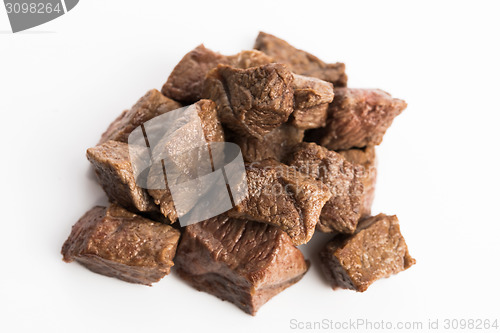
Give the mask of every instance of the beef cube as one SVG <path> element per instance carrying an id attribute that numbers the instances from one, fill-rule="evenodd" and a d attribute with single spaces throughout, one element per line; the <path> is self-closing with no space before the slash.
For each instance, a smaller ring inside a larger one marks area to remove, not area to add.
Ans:
<path id="1" fill-rule="evenodd" d="M 362 203 L 361 214 L 362 218 L 365 217 L 371 216 L 371 207 L 374 199 L 377 174 L 377 160 L 374 146 L 368 146 L 362 149 L 355 148 L 347 150 L 338 151 L 345 159 L 353 164 L 363 166 L 364 170 L 362 180 L 364 188 L 364 192 L 362 198 Z"/>
<path id="2" fill-rule="evenodd" d="M 182 105 L 175 101 L 162 95 L 158 90 L 153 89 L 149 91 L 129 110 L 124 111 L 119 117 L 112 122 L 108 128 L 102 135 L 99 144 L 112 140 L 126 143 L 129 135 L 134 129 L 149 120 L 166 112 L 182 107 Z"/>
<path id="3" fill-rule="evenodd" d="M 193 126 L 196 125 L 198 120 L 201 122 L 201 128 L 204 139 L 207 143 L 214 142 L 224 142 L 224 132 L 217 116 L 216 106 L 214 102 L 209 100 L 200 100 L 188 108 L 195 108 L 198 119 L 190 118 L 187 123 L 175 131 L 175 135 L 166 135 L 166 138 L 160 140 L 156 147 L 152 147 L 153 151 L 153 157 L 159 154 L 167 154 L 174 155 L 180 151 L 186 150 L 188 144 L 193 144 L 191 151 L 195 152 L 200 141 L 192 136 L 197 134 Z M 164 169 L 165 165 L 160 163 L 154 163 L 149 171 L 148 180 L 148 192 L 153 198 L 155 203 L 160 206 L 160 212 L 172 222 L 179 218 L 168 185 Z M 181 154 L 173 159 L 179 164 L 175 165 L 169 165 L 170 168 L 175 167 L 179 173 L 183 174 L 185 178 L 179 178 L 179 181 L 190 179 L 188 174 L 199 165 L 190 165 L 193 159 Z M 189 113 L 191 109 L 186 109 L 185 113 Z M 185 156 L 185 163 L 181 160 Z M 173 170 L 167 170 L 170 172 L 177 172 Z M 210 167 L 210 163 L 206 164 Z M 210 162 L 209 158 L 207 162 Z"/>
<path id="4" fill-rule="evenodd" d="M 219 64 L 228 64 L 229 62 L 226 56 L 220 54 L 212 51 L 204 47 L 204 45 L 200 45 L 190 52 L 185 55 L 173 70 L 168 79 L 162 88 L 162 93 L 166 96 L 185 103 L 190 104 L 195 102 L 200 99 L 203 86 L 204 79 L 209 70 L 215 67 Z"/>
<path id="5" fill-rule="evenodd" d="M 224 300 L 230 301 L 247 313 L 254 315 L 261 306 L 274 296 L 300 280 L 308 269 L 308 264 L 299 250 L 293 244 L 289 236 L 279 228 L 261 223 L 251 221 L 229 218 L 223 214 L 205 221 L 187 226 L 183 233 L 176 258 L 176 270 L 182 278 L 198 290 L 207 292 Z"/>
<path id="6" fill-rule="evenodd" d="M 181 232 L 168 225 L 155 222 L 130 212 L 113 204 L 108 208 L 97 206 L 86 213 L 73 227 L 70 235 L 64 244 L 61 252 L 65 262 L 76 261 L 94 272 L 133 283 L 149 285 L 158 281 L 170 272 Z"/>
<path id="7" fill-rule="evenodd" d="M 328 104 L 332 102 L 334 95 L 333 87 L 331 83 L 310 77 L 294 74 L 294 111 L 291 116 L 293 125 L 301 129 L 311 129 L 325 126 L 327 117 Z"/>
<path id="8" fill-rule="evenodd" d="M 129 150 L 129 144 L 111 140 L 92 148 L 87 149 L 87 157 L 93 166 L 99 183 L 104 190 L 111 202 L 117 203 L 130 210 L 140 212 L 151 212 L 157 210 L 151 198 L 145 189 L 139 187 L 134 176 L 133 166 L 130 159 Z M 139 150 L 140 147 L 133 147 Z"/>
<path id="9" fill-rule="evenodd" d="M 288 164 L 301 172 L 322 182 L 329 189 L 332 194 L 331 198 L 327 201 L 322 210 L 319 222 L 316 227 L 319 231 L 329 233 L 337 232 L 346 233 L 353 233 L 361 216 L 362 198 L 364 189 L 362 184 L 363 170 L 361 166 L 354 165 L 349 162 L 339 154 L 329 150 L 314 143 L 308 143 L 304 142 L 296 146 L 289 157 Z"/>
<path id="10" fill-rule="evenodd" d="M 324 205 L 330 198 L 331 194 L 324 184 L 309 177 L 288 166 L 271 159 L 246 164 L 248 192 L 248 196 L 227 213 L 233 217 L 242 218 L 272 224 L 284 230 L 291 238 L 295 245 L 307 243 L 312 237 L 322 209 Z"/>
<path id="11" fill-rule="evenodd" d="M 260 161 L 269 158 L 273 158 L 281 162 L 289 153 L 292 148 L 303 140 L 304 134 L 304 130 L 299 129 L 286 123 L 266 134 L 261 140 L 254 137 L 242 136 L 235 133 L 230 133 L 228 140 L 237 144 L 240 146 L 244 160 L 248 162 Z"/>
<path id="12" fill-rule="evenodd" d="M 215 52 L 200 45 L 190 52 L 186 54 L 173 70 L 162 89 L 164 95 L 179 101 L 189 104 L 196 102 L 200 99 L 206 74 L 212 69 L 216 67 L 220 64 L 232 65 L 238 68 L 248 68 L 263 65 L 272 62 L 272 59 L 261 52 L 254 50 L 248 51 L 244 51 L 232 56 L 226 56 Z"/>
<path id="13" fill-rule="evenodd" d="M 262 139 L 264 135 L 287 121 L 293 110 L 293 76 L 284 64 L 269 64 L 263 66 L 246 69 L 239 69 L 231 66 L 221 65 L 209 72 L 205 81 L 203 96 L 216 102 L 219 116 L 222 123 L 238 133 Z"/>
<path id="14" fill-rule="evenodd" d="M 335 90 L 335 96 L 332 104 L 329 105 L 327 124 L 325 128 L 315 130 L 314 135 L 320 144 L 332 150 L 350 149 L 356 147 L 361 148 L 371 145 L 377 145 L 382 142 L 383 136 L 392 123 L 393 119 L 403 111 L 407 105 L 403 100 L 393 98 L 387 93 L 378 89 L 360 89 L 340 88 Z"/>
<path id="15" fill-rule="evenodd" d="M 361 292 L 365 291 L 373 282 L 381 278 L 385 278 L 409 268 L 416 262 L 409 254 L 405 241 L 401 233 L 397 217 L 380 214 L 362 221 L 354 235 L 338 235 L 320 252 L 320 256 L 323 270 L 333 289 L 341 288 L 355 290 Z"/>
<path id="16" fill-rule="evenodd" d="M 347 84 L 347 77 L 345 73 L 345 67 L 344 63 L 327 64 L 310 53 L 297 49 L 285 41 L 267 33 L 260 32 L 255 43 L 254 48 L 259 50 L 270 56 L 277 62 L 289 65 L 292 71 L 298 74 L 315 77 L 325 81 L 331 82 L 336 87 L 345 87 Z"/>

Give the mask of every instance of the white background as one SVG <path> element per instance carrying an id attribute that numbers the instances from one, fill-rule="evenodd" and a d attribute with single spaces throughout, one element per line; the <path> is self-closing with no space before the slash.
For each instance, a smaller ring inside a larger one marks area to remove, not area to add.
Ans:
<path id="1" fill-rule="evenodd" d="M 58 19 L 23 33 L 11 34 L 4 7 L 0 8 L 1 204 L 0 332 L 163 332 L 206 331 L 227 332 L 291 331 L 290 321 L 346 320 L 364 318 L 374 321 L 423 321 L 425 329 L 428 319 L 465 318 L 500 319 L 499 254 L 499 146 L 500 96 L 499 6 L 492 2 L 398 2 L 232 1 L 225 3 L 211 1 L 81 1 L 71 12 Z M 319 234 L 303 251 L 314 265 L 302 280 L 270 301 L 253 318 L 232 305 L 190 288 L 173 273 L 152 287 L 129 284 L 95 274 L 76 264 L 63 264 L 59 251 L 72 226 L 83 213 L 96 204 L 105 202 L 105 196 L 95 182 L 84 150 L 94 145 L 110 122 L 151 88 L 160 88 L 181 56 L 200 43 L 228 55 L 251 47 L 259 30 L 273 33 L 329 62 L 345 61 L 351 87 L 379 87 L 410 103 L 408 109 L 396 119 L 379 148 L 379 175 L 374 212 L 397 214 L 412 255 L 417 259 L 417 265 L 399 275 L 373 284 L 366 293 L 329 290 L 316 265 L 315 252 L 329 238 Z"/>

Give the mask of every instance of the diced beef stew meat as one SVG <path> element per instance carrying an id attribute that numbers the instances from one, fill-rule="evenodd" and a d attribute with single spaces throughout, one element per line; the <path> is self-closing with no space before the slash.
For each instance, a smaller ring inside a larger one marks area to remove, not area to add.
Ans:
<path id="1" fill-rule="evenodd" d="M 351 289 L 361 292 L 365 291 L 373 282 L 381 278 L 385 278 L 407 269 L 415 263 L 415 259 L 410 256 L 404 239 L 400 231 L 399 222 L 396 216 L 388 216 L 384 214 L 380 214 L 362 221 L 354 235 L 339 235 L 327 244 L 320 254 L 323 270 L 333 289 L 341 288 L 346 289 Z"/>
<path id="2" fill-rule="evenodd" d="M 334 97 L 334 91 L 331 83 L 310 77 L 294 74 L 294 111 L 292 114 L 292 124 L 301 129 L 310 129 L 325 126 L 327 117 L 328 104 L 331 103 Z"/>
<path id="3" fill-rule="evenodd" d="M 362 200 L 361 216 L 366 217 L 371 216 L 371 209 L 375 194 L 375 189 L 377 174 L 377 160 L 374 146 L 368 146 L 362 149 L 356 148 L 338 151 L 345 159 L 353 164 L 363 166 L 364 170 L 362 179 L 364 190 Z"/>
<path id="4" fill-rule="evenodd" d="M 241 150 L 243 158 L 247 162 L 253 162 L 263 160 L 269 158 L 273 158 L 279 161 L 283 161 L 283 160 L 294 146 L 302 141 L 304 136 L 304 130 L 299 129 L 287 123 L 286 123 L 276 128 L 267 134 L 260 140 L 254 137 L 248 136 L 242 136 L 228 130 L 227 140 L 238 144 Z"/>
<path id="5" fill-rule="evenodd" d="M 406 107 L 406 103 L 381 90 L 348 88 L 344 63 L 329 64 L 275 36 L 261 32 L 257 38 L 254 49 L 227 56 L 199 46 L 185 55 L 175 67 L 160 91 L 151 89 L 129 110 L 124 111 L 103 133 L 98 146 L 87 149 L 87 157 L 95 169 L 97 179 L 110 201 L 109 207 L 95 206 L 78 220 L 61 250 L 65 262 L 75 261 L 95 272 L 129 282 L 150 285 L 168 275 L 174 263 L 181 278 L 197 289 L 233 303 L 247 313 L 254 315 L 270 299 L 302 278 L 310 265 L 296 246 L 308 243 L 316 230 L 332 234 L 332 239 L 319 253 L 322 269 L 333 289 L 342 288 L 363 292 L 375 281 L 407 269 L 415 263 L 401 234 L 397 217 L 383 214 L 371 216 L 377 174 L 375 149 L 394 120 Z M 217 216 L 192 224 L 200 212 L 211 205 L 222 211 L 216 203 L 231 196 L 232 208 Z M 219 145 L 214 142 L 233 142 L 240 147 L 246 169 L 235 176 L 229 173 L 241 159 L 235 144 Z M 203 181 L 215 172 L 221 175 L 220 184 L 225 192 Z M 204 201 L 206 194 L 210 194 L 210 201 Z"/>
<path id="6" fill-rule="evenodd" d="M 293 75 L 284 64 L 269 64 L 263 66 L 241 69 L 225 65 L 221 65 L 209 72 L 205 80 L 203 96 L 216 102 L 220 119 L 222 123 L 231 129 L 248 136 L 253 136 L 260 139 L 275 128 L 286 122 L 293 110 L 294 97 L 293 92 Z"/>
<path id="7" fill-rule="evenodd" d="M 345 73 L 345 65 L 341 63 L 328 64 L 311 54 L 302 50 L 297 49 L 285 41 L 270 34 L 260 32 L 255 43 L 254 48 L 263 52 L 271 57 L 277 62 L 287 64 L 294 73 L 314 77 L 333 83 L 334 87 L 345 87 L 347 84 L 347 76 Z"/>
<path id="8" fill-rule="evenodd" d="M 331 196 L 330 192 L 322 183 L 299 172 L 293 168 L 272 159 L 268 159 L 263 161 L 250 163 L 246 165 L 248 192 L 248 196 L 244 199 L 232 210 L 228 212 L 229 216 L 262 222 L 274 225 L 282 229 L 290 236 L 294 245 L 306 244 L 311 238 L 322 209 Z"/>
<path id="9" fill-rule="evenodd" d="M 129 135 L 134 129 L 151 119 L 167 112 L 182 107 L 181 104 L 163 95 L 156 89 L 153 89 L 149 91 L 129 110 L 124 111 L 120 116 L 111 123 L 106 131 L 102 135 L 99 144 L 112 140 L 126 143 Z"/>
<path id="10" fill-rule="evenodd" d="M 300 251 L 293 244 L 289 236 L 279 228 L 261 223 L 230 218 L 225 215 L 221 215 L 205 221 L 187 226 L 184 231 L 178 250 L 176 258 L 176 270 L 183 279 L 200 291 L 204 291 L 231 302 L 249 314 L 255 315 L 259 308 L 274 296 L 300 280 L 308 269 L 308 265 Z"/>
<path id="11" fill-rule="evenodd" d="M 172 71 L 167 81 L 163 86 L 162 91 L 164 95 L 187 104 L 193 103 L 201 99 L 203 83 L 208 72 L 220 64 L 231 65 L 238 68 L 248 68 L 267 64 L 272 62 L 271 58 L 258 50 L 243 51 L 235 55 L 227 56 L 218 53 L 206 48 L 202 44 L 185 55 Z"/>
<path id="12" fill-rule="evenodd" d="M 332 195 L 330 199 L 326 202 L 321 212 L 320 219 L 316 227 L 319 231 L 329 233 L 337 232 L 346 233 L 353 233 L 361 216 L 362 200 L 364 188 L 362 183 L 363 171 L 363 167 L 352 164 L 339 154 L 329 150 L 314 143 L 308 143 L 304 142 L 296 146 L 289 157 L 288 163 L 297 170 L 310 176 L 322 182 Z"/>
<path id="13" fill-rule="evenodd" d="M 179 231 L 168 225 L 155 222 L 130 212 L 112 203 L 108 208 L 97 206 L 86 213 L 73 227 L 70 235 L 64 244 L 61 251 L 65 262 L 76 261 L 94 272 L 129 282 L 148 285 L 158 281 L 170 272 L 180 235 Z"/>
<path id="14" fill-rule="evenodd" d="M 382 142 L 383 136 L 392 123 L 395 117 L 399 115 L 407 106 L 406 102 L 402 100 L 393 98 L 387 93 L 378 89 L 362 89 L 340 88 L 335 90 L 335 96 L 333 102 L 329 107 L 326 127 L 317 130 L 313 130 L 312 137 L 316 139 L 318 143 L 332 150 L 348 149 L 357 147 L 360 148 L 371 145 L 378 145 Z"/>
<path id="15" fill-rule="evenodd" d="M 152 199 L 146 190 L 138 186 L 129 155 L 129 144 L 111 140 L 92 148 L 87 149 L 87 157 L 93 166 L 99 183 L 106 193 L 110 201 L 117 203 L 126 208 L 132 211 L 141 212 L 151 212 L 158 211 Z M 138 150 L 142 147 L 133 147 Z"/>
<path id="16" fill-rule="evenodd" d="M 173 200 L 164 172 L 164 164 L 158 163 L 153 163 L 149 172 L 148 179 L 148 192 L 153 198 L 155 203 L 160 206 L 161 213 L 173 223 L 178 217 Z M 216 106 L 214 102 L 209 100 L 201 100 L 189 107 L 195 108 L 199 119 L 191 118 L 192 123 L 200 120 L 205 142 L 224 142 L 224 132 L 217 116 Z M 168 140 L 157 146 L 153 152 L 153 156 L 157 149 L 162 153 L 165 151 L 173 151 L 171 152 L 186 150 L 186 145 L 193 144 L 195 149 L 199 143 L 195 140 L 190 140 L 194 131 L 193 127 L 197 124 L 187 123 L 175 132 L 175 136 L 169 136 Z M 187 159 L 186 163 L 180 162 L 178 166 L 182 173 L 189 173 L 193 168 L 197 168 L 199 165 L 190 165 L 191 159 Z M 165 184 L 163 187 L 156 185 Z"/>

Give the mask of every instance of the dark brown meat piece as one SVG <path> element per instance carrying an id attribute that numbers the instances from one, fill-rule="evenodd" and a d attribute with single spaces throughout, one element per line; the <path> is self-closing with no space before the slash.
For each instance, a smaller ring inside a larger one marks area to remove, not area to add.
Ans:
<path id="1" fill-rule="evenodd" d="M 160 206 L 161 213 L 173 223 L 178 217 L 173 200 L 172 195 L 168 187 L 164 188 L 160 188 L 157 184 L 166 184 L 167 186 L 162 163 L 154 163 L 149 171 L 148 180 L 148 192 L 153 198 L 155 203 Z M 200 120 L 205 142 L 224 142 L 224 132 L 217 116 L 216 106 L 214 102 L 209 100 L 201 100 L 189 107 L 195 109 Z M 161 140 L 157 147 L 153 147 L 153 155 L 157 150 L 162 153 L 172 154 L 186 148 L 186 145 L 193 144 L 195 149 L 199 142 L 192 138 L 193 132 L 193 128 L 191 123 L 187 123 L 182 128 L 177 130 L 174 136 L 169 136 L 169 140 L 162 142 Z M 187 159 L 187 165 L 181 163 L 176 166 L 184 174 L 189 173 L 191 168 L 196 168 L 198 165 L 189 165 L 192 159 Z"/>
<path id="2" fill-rule="evenodd" d="M 63 260 L 67 262 L 76 261 L 94 272 L 129 282 L 149 285 L 158 281 L 170 272 L 178 243 L 180 232 L 170 226 L 155 222 L 132 213 L 116 205 L 112 205 L 108 208 L 97 206 L 86 213 L 73 227 L 70 235 L 62 247 Z"/>
<path id="3" fill-rule="evenodd" d="M 248 197 L 244 199 L 232 210 L 228 212 L 229 216 L 263 222 L 277 226 L 286 232 L 291 238 L 295 245 L 307 243 L 311 238 L 323 207 L 330 198 L 331 194 L 324 184 L 297 171 L 293 168 L 271 159 L 246 164 L 248 191 Z"/>
<path id="4" fill-rule="evenodd" d="M 315 77 L 325 81 L 333 83 L 334 87 L 345 87 L 347 84 L 347 77 L 345 73 L 345 67 L 344 63 L 327 64 L 310 53 L 297 49 L 285 41 L 267 33 L 260 32 L 255 43 L 254 48 L 259 50 L 270 56 L 277 62 L 289 65 L 292 71 L 298 74 Z"/>
<path id="5" fill-rule="evenodd" d="M 173 70 L 162 89 L 164 95 L 179 101 L 189 104 L 196 102 L 201 98 L 204 80 L 207 73 L 218 65 L 221 64 L 231 65 L 238 68 L 248 68 L 263 65 L 272 62 L 272 59 L 263 53 L 256 50 L 244 51 L 232 56 L 226 56 L 215 52 L 200 45 L 193 50 L 186 54 Z"/>
<path id="6" fill-rule="evenodd" d="M 147 191 L 137 185 L 129 155 L 129 144 L 111 140 L 87 150 L 87 157 L 93 166 L 99 183 L 107 195 L 110 201 L 117 203 L 126 208 L 133 211 L 144 212 L 149 212 L 157 210 L 157 209 Z M 135 147 L 137 150 L 141 147 Z"/>
<path id="7" fill-rule="evenodd" d="M 355 235 L 337 235 L 320 253 L 323 270 L 333 289 L 341 288 L 346 289 L 351 289 L 361 292 L 365 291 L 373 282 L 381 278 L 385 278 L 411 267 L 416 261 L 410 256 L 404 239 L 400 232 L 399 222 L 396 216 L 389 216 L 381 214 L 362 221 Z"/>
<path id="8" fill-rule="evenodd" d="M 205 81 L 203 97 L 211 99 L 217 103 L 218 114 L 222 123 L 238 133 L 249 136 L 253 136 L 262 139 L 265 134 L 287 121 L 289 116 L 292 112 L 294 100 L 292 87 L 293 81 L 292 73 L 282 64 L 270 64 L 246 69 L 240 69 L 225 65 L 221 65 L 209 72 Z"/>
<path id="9" fill-rule="evenodd" d="M 219 64 L 228 64 L 229 62 L 226 56 L 220 54 L 212 51 L 204 47 L 204 45 L 200 45 L 185 55 L 173 70 L 168 79 L 162 88 L 162 93 L 166 96 L 185 103 L 190 104 L 195 102 L 200 99 L 203 86 L 204 79 L 209 70 L 215 67 Z"/>
<path id="10" fill-rule="evenodd" d="M 261 140 L 254 137 L 243 136 L 230 132 L 228 140 L 239 145 L 241 149 L 243 157 L 246 162 L 251 162 L 263 160 L 269 158 L 273 158 L 281 162 L 289 153 L 292 148 L 303 140 L 304 134 L 304 130 L 299 129 L 286 123 L 266 134 Z"/>
<path id="11" fill-rule="evenodd" d="M 291 123 L 298 128 L 303 129 L 311 129 L 325 126 L 327 117 L 328 104 L 331 103 L 334 97 L 333 85 L 331 83 L 311 77 L 307 77 L 300 75 L 294 74 L 294 81 L 293 85 L 294 89 L 294 111 L 291 116 L 292 120 Z"/>
<path id="12" fill-rule="evenodd" d="M 182 107 L 182 105 L 175 101 L 162 95 L 158 90 L 153 89 L 149 91 L 129 110 L 124 111 L 121 115 L 110 124 L 107 130 L 103 133 L 99 143 L 100 144 L 110 140 L 118 141 L 126 143 L 129 135 L 134 129 L 149 120 L 166 112 Z"/>
<path id="13" fill-rule="evenodd" d="M 375 189 L 377 174 L 377 162 L 375 148 L 374 146 L 369 146 L 362 149 L 355 148 L 353 149 L 338 151 L 345 159 L 353 164 L 363 166 L 364 170 L 362 180 L 364 188 L 364 192 L 362 198 L 362 203 L 361 214 L 362 218 L 365 217 L 371 216 L 371 209 L 375 194 Z"/>
<path id="14" fill-rule="evenodd" d="M 317 142 L 326 147 L 332 150 L 348 149 L 356 147 L 361 148 L 371 145 L 377 145 L 382 142 L 383 136 L 392 123 L 395 117 L 401 113 L 407 106 L 406 102 L 402 100 L 393 98 L 387 93 L 378 89 L 362 89 L 340 88 L 335 90 L 335 97 L 332 104 L 329 105 L 327 124 L 325 128 L 314 130 L 312 136 L 316 138 Z"/>
<path id="15" fill-rule="evenodd" d="M 314 143 L 308 143 L 304 142 L 295 147 L 288 160 L 288 164 L 303 173 L 322 182 L 332 193 L 332 197 L 327 201 L 322 210 L 319 222 L 316 227 L 319 231 L 329 233 L 335 232 L 348 233 L 354 232 L 361 216 L 362 198 L 364 189 L 362 184 L 363 168 L 352 164 L 336 152 L 329 150 Z"/>
<path id="16" fill-rule="evenodd" d="M 179 246 L 176 258 L 176 270 L 182 278 L 198 290 L 206 292 L 233 303 L 247 313 L 254 315 L 261 306 L 274 296 L 300 280 L 308 269 L 308 265 L 299 249 L 295 248 L 289 236 L 279 228 L 261 223 L 229 218 L 223 215 L 205 221 L 187 226 Z"/>

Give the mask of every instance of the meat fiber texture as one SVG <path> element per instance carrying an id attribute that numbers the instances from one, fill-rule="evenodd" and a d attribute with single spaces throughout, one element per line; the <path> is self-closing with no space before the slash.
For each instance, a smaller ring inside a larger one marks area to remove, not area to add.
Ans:
<path id="1" fill-rule="evenodd" d="M 186 150 L 187 145 L 193 144 L 191 152 L 196 153 L 200 142 L 224 142 L 224 133 L 216 113 L 216 107 L 214 102 L 209 100 L 201 100 L 190 106 L 196 110 L 197 119 L 193 118 L 182 127 L 176 130 L 174 135 L 167 135 L 167 138 L 160 139 L 153 151 L 153 159 L 158 160 L 157 156 L 164 154 L 170 155 L 177 165 L 170 165 L 169 173 L 177 173 L 177 181 L 188 180 L 195 177 L 194 173 L 199 171 L 199 163 L 192 162 L 195 158 L 186 156 L 182 154 L 177 154 L 178 151 Z M 164 164 L 158 163 L 154 163 L 151 168 L 148 175 L 148 192 L 153 197 L 154 201 L 160 208 L 161 213 L 172 223 L 176 221 L 178 216 L 168 184 L 163 169 Z M 201 129 L 203 133 L 197 133 L 196 124 L 201 121 Z M 200 134 L 202 136 L 192 137 Z M 209 159 L 205 162 L 211 162 Z M 210 163 L 206 164 L 210 167 Z"/>
<path id="2" fill-rule="evenodd" d="M 291 117 L 292 119 L 290 123 L 300 129 L 311 129 L 325 126 L 327 117 L 328 104 L 331 103 L 334 97 L 333 85 L 328 82 L 320 80 L 316 78 L 294 74 L 294 80 L 293 84 L 294 92 L 294 111 Z"/>
<path id="3" fill-rule="evenodd" d="M 181 232 L 168 225 L 155 222 L 130 212 L 112 203 L 108 208 L 97 206 L 86 213 L 73 227 L 70 235 L 64 244 L 61 251 L 65 262 L 76 261 L 94 272 L 129 282 L 148 285 L 158 281 L 170 272 Z"/>
<path id="4" fill-rule="evenodd" d="M 297 170 L 322 182 L 325 186 L 332 194 L 331 198 L 326 202 L 321 212 L 320 219 L 316 227 L 320 231 L 330 233 L 336 232 L 347 233 L 353 233 L 355 230 L 362 213 L 362 198 L 364 191 L 364 187 L 362 183 L 363 169 L 361 166 L 354 165 L 347 161 L 342 155 L 313 143 L 301 143 L 295 147 L 288 160 L 288 164 Z"/>
<path id="5" fill-rule="evenodd" d="M 239 135 L 231 131 L 228 131 L 227 140 L 236 143 L 240 147 L 243 157 L 246 162 L 253 162 L 262 160 L 272 158 L 278 161 L 283 161 L 288 155 L 293 147 L 302 141 L 304 136 L 304 131 L 288 123 L 285 123 L 268 133 L 260 140 L 251 136 L 245 136 Z"/>
<path id="6" fill-rule="evenodd" d="M 146 190 L 138 186 L 129 155 L 129 144 L 111 140 L 94 147 L 87 150 L 87 157 L 93 166 L 99 183 L 107 195 L 110 201 L 117 203 L 130 210 L 138 212 L 153 212 L 158 210 L 154 204 L 152 199 Z M 141 155 L 141 147 L 133 147 L 136 152 Z"/>
<path id="7" fill-rule="evenodd" d="M 362 180 L 364 188 L 362 199 L 362 204 L 361 213 L 362 217 L 367 217 L 371 216 L 371 209 L 375 194 L 377 171 L 377 164 L 376 151 L 374 146 L 369 146 L 361 149 L 357 148 L 338 151 L 346 160 L 356 165 L 362 166 L 364 170 L 363 173 Z"/>
<path id="8" fill-rule="evenodd" d="M 300 280 L 309 268 L 301 252 L 293 244 L 289 236 L 279 228 L 266 224 L 244 220 L 229 218 L 224 214 L 205 221 L 187 226 L 185 230 L 177 252 L 176 261 L 177 271 L 182 278 L 197 289 L 206 292 L 233 303 L 247 313 L 254 315 L 261 306 L 277 294 Z"/>
<path id="9" fill-rule="evenodd" d="M 384 214 L 380 214 L 362 221 L 354 235 L 339 235 L 327 244 L 320 254 L 323 270 L 333 289 L 341 288 L 346 289 L 351 289 L 361 292 L 365 291 L 375 281 L 381 278 L 385 278 L 409 268 L 417 262 L 409 254 L 405 240 L 400 231 L 399 222 L 396 216 L 388 216 Z"/>
<path id="10" fill-rule="evenodd" d="M 347 84 L 347 76 L 345 73 L 345 65 L 342 63 L 327 64 L 315 56 L 309 53 L 294 47 L 285 41 L 267 33 L 260 32 L 255 42 L 254 48 L 263 52 L 274 59 L 275 61 L 289 65 L 291 70 L 297 74 L 314 77 L 332 83 L 334 87 L 345 87 Z"/>
<path id="11" fill-rule="evenodd" d="M 312 136 L 315 141 L 331 150 L 337 150 L 355 148 L 364 148 L 365 146 L 378 145 L 382 142 L 383 136 L 392 123 L 395 117 L 399 115 L 407 106 L 405 101 L 398 99 L 392 98 L 390 94 L 378 89 L 362 89 L 340 88 L 335 90 L 335 96 L 333 102 L 329 107 L 327 123 L 325 127 L 313 131 Z"/>
<path id="12" fill-rule="evenodd" d="M 277 127 L 286 122 L 293 111 L 294 96 L 293 87 L 293 75 L 284 64 L 269 64 L 247 69 L 240 69 L 225 65 L 219 65 L 208 73 L 204 85 L 203 96 L 216 102 L 220 119 L 222 123 L 232 130 L 247 136 L 252 136 L 260 139 Z"/>
<path id="13" fill-rule="evenodd" d="M 280 228 L 288 234 L 295 245 L 305 244 L 311 239 L 323 207 L 330 198 L 331 194 L 324 184 L 300 172 L 293 168 L 272 159 L 268 159 L 263 161 L 246 164 L 248 191 L 248 197 L 244 199 L 232 210 L 227 213 L 233 217 L 242 218 L 271 224 Z"/>

